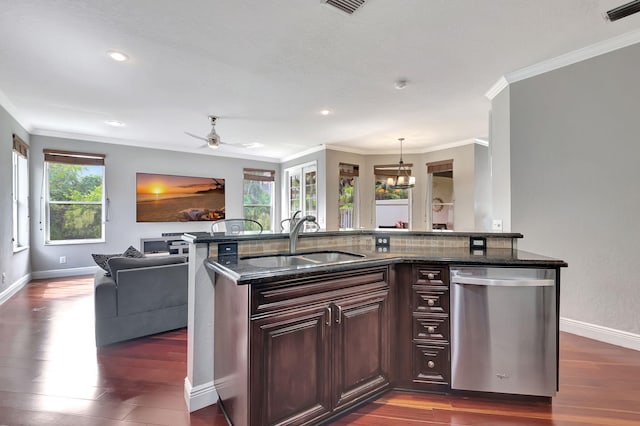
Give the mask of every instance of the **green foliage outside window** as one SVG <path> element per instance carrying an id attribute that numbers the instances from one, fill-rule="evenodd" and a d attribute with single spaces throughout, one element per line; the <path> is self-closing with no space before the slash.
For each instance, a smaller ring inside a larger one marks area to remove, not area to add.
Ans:
<path id="1" fill-rule="evenodd" d="M 103 239 L 103 228 L 102 224 L 103 216 L 103 166 L 83 166 L 50 162 L 48 166 L 49 214 L 49 241 L 80 240 Z"/>
<path id="2" fill-rule="evenodd" d="M 376 177 L 375 188 L 375 199 L 378 200 L 409 199 L 409 193 L 408 189 L 396 189 L 390 188 L 387 184 L 386 178 L 382 177 Z"/>
<path id="3" fill-rule="evenodd" d="M 340 177 L 339 186 L 339 207 L 353 209 L 354 205 L 354 178 L 350 177 Z"/>
<path id="4" fill-rule="evenodd" d="M 271 230 L 272 226 L 272 205 L 273 181 L 264 181 L 244 180 L 244 195 L 243 199 L 244 209 L 244 218 L 254 220 L 258 222 L 262 225 L 264 230 Z"/>

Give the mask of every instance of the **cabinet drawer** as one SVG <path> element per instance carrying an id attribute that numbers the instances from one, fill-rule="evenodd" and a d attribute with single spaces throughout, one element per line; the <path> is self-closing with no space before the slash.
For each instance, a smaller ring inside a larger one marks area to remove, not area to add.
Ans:
<path id="1" fill-rule="evenodd" d="M 441 286 L 449 284 L 448 275 L 448 269 L 445 267 L 440 267 L 424 266 L 416 265 L 413 267 L 414 277 L 414 284 L 419 285 L 434 285 Z"/>
<path id="2" fill-rule="evenodd" d="M 333 299 L 358 295 L 370 294 L 378 290 L 389 288 L 387 267 L 346 272 L 326 274 L 315 277 L 281 281 L 276 284 L 256 285 L 252 286 L 251 307 L 251 315 L 259 315 L 294 308 L 298 306 L 308 306 L 316 303 L 321 304 Z"/>
<path id="3" fill-rule="evenodd" d="M 433 316 L 413 315 L 413 338 L 416 339 L 428 340 L 447 341 L 449 340 L 449 318 L 446 316 Z"/>
<path id="4" fill-rule="evenodd" d="M 413 313 L 449 314 L 449 289 L 444 287 L 413 286 Z"/>
<path id="5" fill-rule="evenodd" d="M 414 344 L 413 367 L 413 382 L 417 384 L 449 384 L 450 380 L 449 351 L 449 346 L 446 344 Z"/>

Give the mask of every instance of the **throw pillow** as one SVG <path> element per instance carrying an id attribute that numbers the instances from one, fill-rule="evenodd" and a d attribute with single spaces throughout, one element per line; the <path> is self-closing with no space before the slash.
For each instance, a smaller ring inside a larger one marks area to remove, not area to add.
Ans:
<path id="1" fill-rule="evenodd" d="M 122 256 L 122 254 L 117 253 L 119 254 L 92 254 L 93 259 L 99 267 L 103 269 L 105 272 L 105 276 L 111 276 L 110 271 L 108 265 L 108 260 L 113 257 Z"/>
<path id="2" fill-rule="evenodd" d="M 125 257 L 134 258 L 140 258 L 144 257 L 144 254 L 142 253 L 134 247 L 133 246 L 129 246 L 129 247 L 121 256 Z"/>
<path id="3" fill-rule="evenodd" d="M 132 246 L 128 246 L 130 247 L 122 253 L 112 254 L 92 254 L 92 256 L 97 265 L 105 271 L 105 276 L 111 276 L 111 272 L 108 265 L 108 260 L 113 257 L 118 257 L 141 258 L 145 255 Z"/>

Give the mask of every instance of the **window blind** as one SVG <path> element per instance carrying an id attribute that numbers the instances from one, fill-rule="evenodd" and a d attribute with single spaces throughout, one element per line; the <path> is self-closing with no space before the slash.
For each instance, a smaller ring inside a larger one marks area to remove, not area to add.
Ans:
<path id="1" fill-rule="evenodd" d="M 339 163 L 339 173 L 340 177 L 355 177 L 359 176 L 359 165 L 344 163 Z"/>
<path id="2" fill-rule="evenodd" d="M 104 166 L 105 155 L 101 154 L 85 153 L 81 152 L 44 149 L 44 161 L 68 164 L 85 165 L 97 165 Z"/>
<path id="3" fill-rule="evenodd" d="M 265 181 L 275 181 L 275 171 L 273 170 L 257 169 L 243 168 L 244 180 Z"/>
<path id="4" fill-rule="evenodd" d="M 439 172 L 453 171 L 453 159 L 448 159 L 450 160 L 445 160 L 433 162 L 426 163 L 427 169 L 427 173 L 431 174 Z"/>
<path id="5" fill-rule="evenodd" d="M 399 164 L 391 164 L 389 165 L 374 165 L 374 176 L 397 176 L 398 174 Z M 414 165 L 411 163 L 403 163 L 404 168 L 403 175 L 405 170 L 407 175 L 411 176 L 411 169 Z"/>
<path id="6" fill-rule="evenodd" d="M 28 158 L 28 154 L 29 148 L 28 144 L 21 139 L 20 137 L 15 134 L 13 134 L 13 150 L 24 157 L 24 158 Z"/>

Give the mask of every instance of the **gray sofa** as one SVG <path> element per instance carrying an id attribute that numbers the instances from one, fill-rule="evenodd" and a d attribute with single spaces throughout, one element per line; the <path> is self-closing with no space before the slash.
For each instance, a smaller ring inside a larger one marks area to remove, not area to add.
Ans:
<path id="1" fill-rule="evenodd" d="M 102 269 L 97 272 L 94 279 L 95 331 L 96 346 L 100 346 L 180 328 L 187 327 L 188 264 L 183 256 L 159 256 L 138 258 L 120 257 L 112 257 L 107 262 L 112 275 L 107 277 Z"/>

